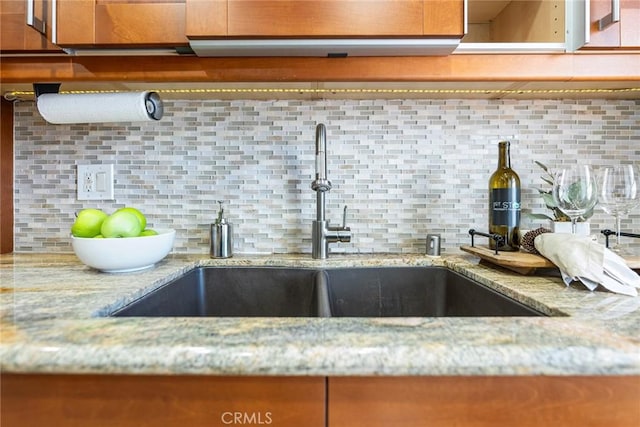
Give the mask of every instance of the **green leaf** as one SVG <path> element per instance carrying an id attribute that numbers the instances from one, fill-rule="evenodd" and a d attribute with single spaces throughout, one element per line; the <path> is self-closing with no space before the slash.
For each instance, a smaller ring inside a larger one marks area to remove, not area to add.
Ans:
<path id="1" fill-rule="evenodd" d="M 566 195 L 567 193 L 567 199 L 570 201 L 579 200 L 583 199 L 584 187 L 581 182 L 574 182 L 569 186 Z"/>
<path id="2" fill-rule="evenodd" d="M 549 170 L 547 166 L 542 163 L 538 161 L 533 161 L 546 172 L 549 172 Z"/>
<path id="3" fill-rule="evenodd" d="M 548 193 L 542 193 L 541 196 L 546 206 L 550 209 L 556 208 L 557 206 L 552 194 Z"/>
<path id="4" fill-rule="evenodd" d="M 552 186 L 554 185 L 554 181 L 553 177 L 551 178 L 547 178 L 543 176 L 540 178 L 545 182 Z"/>

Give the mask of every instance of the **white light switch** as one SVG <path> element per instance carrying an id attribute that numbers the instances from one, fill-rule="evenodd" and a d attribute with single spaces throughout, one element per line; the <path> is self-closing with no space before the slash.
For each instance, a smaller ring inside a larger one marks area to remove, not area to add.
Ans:
<path id="1" fill-rule="evenodd" d="M 77 165 L 77 200 L 114 200 L 114 164 L 92 164 L 90 165 Z"/>
<path id="2" fill-rule="evenodd" d="M 107 180 L 106 175 L 108 175 L 104 172 L 98 172 L 96 175 L 96 191 L 99 192 L 103 192 L 107 190 Z"/>

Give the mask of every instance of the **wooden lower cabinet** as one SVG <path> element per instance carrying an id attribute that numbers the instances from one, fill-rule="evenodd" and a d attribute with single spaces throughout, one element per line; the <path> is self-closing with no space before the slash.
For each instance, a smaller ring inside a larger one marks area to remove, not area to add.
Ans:
<path id="1" fill-rule="evenodd" d="M 326 380 L 322 377 L 225 377 L 203 376 L 134 376 L 112 375 L 35 375 L 3 374 L 1 378 L 0 423 L 1 427 L 58 427 L 91 427 L 98 426 L 121 427 L 182 427 L 250 425 L 297 427 L 325 427 Z"/>
<path id="2" fill-rule="evenodd" d="M 556 377 L 329 377 L 238 377 L 190 376 L 63 375 L 41 375 L 3 374 L 1 378 L 0 423 L 2 427 L 58 426 L 71 427 L 111 426 L 116 427 L 184 427 L 249 425 L 254 426 L 303 427 L 393 427 L 502 427 L 636 427 L 640 426 L 640 376 Z"/>
<path id="3" fill-rule="evenodd" d="M 386 377 L 366 378 L 358 377 L 330 378 L 328 382 L 328 426 L 333 427 L 375 427 L 379 426 L 426 427 L 534 427 L 640 427 L 640 377 L 574 377 L 538 377 Z"/>

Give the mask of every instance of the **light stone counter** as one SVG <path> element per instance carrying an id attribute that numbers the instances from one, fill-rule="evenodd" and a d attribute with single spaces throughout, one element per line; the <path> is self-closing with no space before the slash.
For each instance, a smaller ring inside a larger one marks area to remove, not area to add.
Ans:
<path id="1" fill-rule="evenodd" d="M 621 296 L 602 291 L 590 292 L 578 285 L 566 288 L 556 276 L 524 276 L 480 264 L 471 256 L 451 256 L 435 258 L 419 255 L 334 255 L 327 261 L 316 261 L 305 255 L 236 256 L 228 260 L 211 260 L 203 256 L 170 256 L 150 270 L 125 274 L 104 274 L 86 267 L 72 254 L 13 254 L 0 256 L 0 369 L 4 372 L 261 375 L 640 375 L 640 298 Z M 552 317 L 435 318 L 109 318 L 108 314 L 196 266 L 207 265 L 253 265 L 327 267 L 375 265 L 433 265 L 445 265 Z"/>

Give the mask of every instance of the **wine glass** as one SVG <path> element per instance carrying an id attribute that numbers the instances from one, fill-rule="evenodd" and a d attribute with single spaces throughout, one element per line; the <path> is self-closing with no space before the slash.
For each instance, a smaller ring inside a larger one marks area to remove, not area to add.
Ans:
<path id="1" fill-rule="evenodd" d="M 558 171 L 556 175 L 552 191 L 554 199 L 559 209 L 563 212 L 571 219 L 572 225 L 572 233 L 576 234 L 576 223 L 578 218 L 594 208 L 598 200 L 597 181 L 594 173 L 589 165 L 575 165 L 575 166 L 564 168 Z"/>
<path id="2" fill-rule="evenodd" d="M 620 245 L 620 230 L 621 219 L 625 216 L 640 203 L 640 171 L 634 165 L 628 164 L 623 165 L 602 167 L 598 176 L 598 195 L 600 206 L 606 213 L 615 217 L 616 225 L 616 248 Z"/>

